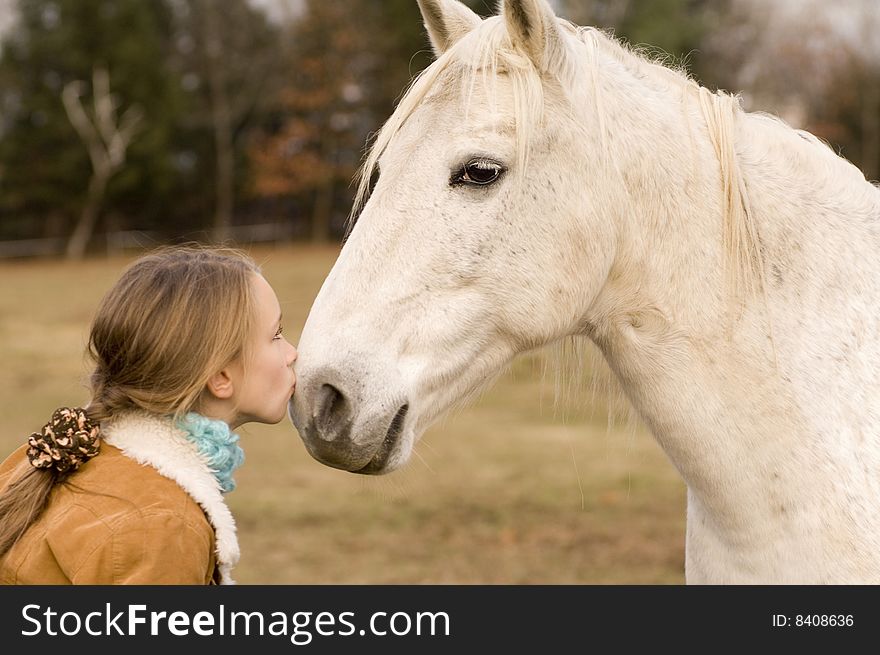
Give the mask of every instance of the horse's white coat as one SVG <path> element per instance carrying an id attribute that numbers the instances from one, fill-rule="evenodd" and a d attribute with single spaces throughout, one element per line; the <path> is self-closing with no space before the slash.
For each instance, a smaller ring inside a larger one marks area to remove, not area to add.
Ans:
<path id="1" fill-rule="evenodd" d="M 378 165 L 382 173 L 312 308 L 300 342 L 299 387 L 290 414 L 311 453 L 330 465 L 377 474 L 406 462 L 416 438 L 439 416 L 480 389 L 517 354 L 574 335 L 589 337 L 599 346 L 630 400 L 688 484 L 686 575 L 689 583 L 880 583 L 880 191 L 817 139 L 768 116 L 744 113 L 730 96 L 710 94 L 678 73 L 646 61 L 597 31 L 577 29 L 555 18 L 544 0 L 506 0 L 500 15 L 481 22 L 450 0 L 419 0 L 438 59 L 415 83 L 377 139 L 366 169 Z M 501 162 L 507 171 L 486 188 L 450 184 L 450 178 L 474 157 Z M 405 405 L 398 440 L 385 440 L 392 418 Z"/>

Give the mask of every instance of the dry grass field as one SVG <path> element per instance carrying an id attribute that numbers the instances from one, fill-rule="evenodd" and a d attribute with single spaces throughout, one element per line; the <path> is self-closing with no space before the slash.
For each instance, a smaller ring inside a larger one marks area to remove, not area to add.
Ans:
<path id="1" fill-rule="evenodd" d="M 247 460 L 236 476 L 238 488 L 227 497 L 238 524 L 242 558 L 234 574 L 240 584 L 683 584 L 685 487 L 664 454 L 637 421 L 609 418 L 607 385 L 595 382 L 591 365 L 585 368 L 584 383 L 558 384 L 556 367 L 544 352 L 521 357 L 476 403 L 428 430 L 408 467 L 382 478 L 357 476 L 324 467 L 309 457 L 291 424 L 243 426 L 240 433 Z M 43 424 L 55 406 L 87 402 L 85 343 L 89 320 L 100 298 L 129 260 L 130 256 L 69 263 L 54 260 L 0 263 L 0 380 L 1 450 L 3 457 Z M 310 305 L 339 250 L 335 247 L 280 246 L 251 249 L 277 293 L 285 313 L 285 332 L 295 344 Z M 599 381 L 609 373 L 597 371 Z"/>

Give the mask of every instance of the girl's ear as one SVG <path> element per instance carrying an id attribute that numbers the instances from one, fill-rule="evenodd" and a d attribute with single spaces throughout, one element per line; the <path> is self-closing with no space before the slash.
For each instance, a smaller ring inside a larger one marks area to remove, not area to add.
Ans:
<path id="1" fill-rule="evenodd" d="M 228 399 L 234 394 L 234 385 L 228 369 L 223 369 L 209 378 L 206 387 L 210 394 L 219 399 Z"/>

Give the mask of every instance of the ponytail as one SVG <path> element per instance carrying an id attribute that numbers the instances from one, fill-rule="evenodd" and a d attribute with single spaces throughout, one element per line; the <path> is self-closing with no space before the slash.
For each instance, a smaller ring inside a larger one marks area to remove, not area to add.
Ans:
<path id="1" fill-rule="evenodd" d="M 100 428 L 82 408 L 59 408 L 40 432 L 31 434 L 28 439 L 27 462 L 22 464 L 13 474 L 13 480 L 0 495 L 0 558 L 4 555 L 42 514 L 46 507 L 53 487 L 98 453 L 100 445 Z"/>
<path id="2" fill-rule="evenodd" d="M 45 509 L 54 486 L 62 475 L 51 469 L 36 469 L 27 462 L 23 462 L 13 473 L 13 481 L 0 495 L 0 559 L 6 554 L 25 532 L 42 514 Z"/>

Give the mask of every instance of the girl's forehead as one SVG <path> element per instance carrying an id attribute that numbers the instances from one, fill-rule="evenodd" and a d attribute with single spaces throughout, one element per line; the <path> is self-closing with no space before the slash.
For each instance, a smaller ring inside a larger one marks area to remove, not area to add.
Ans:
<path id="1" fill-rule="evenodd" d="M 254 274 L 252 282 L 255 294 L 255 302 L 258 316 L 269 321 L 276 322 L 280 315 L 280 304 L 274 290 L 265 278 L 259 274 Z"/>

